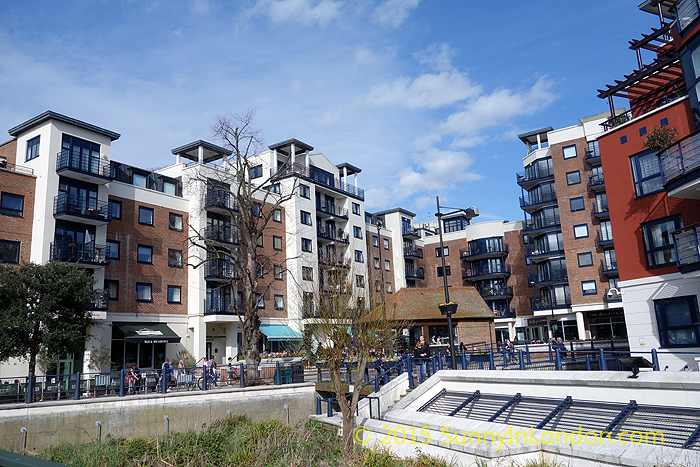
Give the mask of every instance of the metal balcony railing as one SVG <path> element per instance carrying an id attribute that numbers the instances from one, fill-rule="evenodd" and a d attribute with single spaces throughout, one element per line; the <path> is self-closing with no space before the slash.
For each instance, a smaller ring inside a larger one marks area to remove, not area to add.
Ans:
<path id="1" fill-rule="evenodd" d="M 339 229 L 335 229 L 324 227 L 317 227 L 317 236 L 321 239 L 329 240 L 341 243 L 349 244 L 349 238 L 348 234 L 343 233 L 343 231 Z"/>
<path id="2" fill-rule="evenodd" d="M 685 269 L 693 270 L 700 266 L 700 222 L 683 228 L 673 232 L 674 243 L 674 247 L 676 251 L 676 260 L 678 266 L 683 273 Z"/>
<path id="3" fill-rule="evenodd" d="M 700 133 L 696 133 L 682 139 L 670 147 L 661 152 L 660 156 L 664 182 L 666 184 L 695 170 L 700 168 Z M 697 178 L 700 177 L 700 172 Z"/>
<path id="4" fill-rule="evenodd" d="M 235 300 L 228 298 L 216 297 L 218 298 L 209 298 L 205 299 L 204 312 L 205 315 L 237 315 L 244 310 L 244 304 L 242 299 Z"/>
<path id="5" fill-rule="evenodd" d="M 466 249 L 460 249 L 460 259 L 467 259 L 471 257 L 491 255 L 504 255 L 508 254 L 509 250 L 508 244 L 504 244 L 496 246 L 484 245 L 470 246 Z"/>
<path id="6" fill-rule="evenodd" d="M 556 299 L 552 300 L 544 298 L 537 298 L 531 299 L 531 306 L 533 310 L 539 310 L 570 307 L 571 305 L 571 300 L 569 296 L 564 298 Z"/>
<path id="7" fill-rule="evenodd" d="M 240 242 L 238 235 L 235 229 L 231 227 L 226 226 L 224 227 L 209 227 L 202 230 L 201 235 L 205 240 L 222 243 L 233 244 L 239 244 Z"/>
<path id="8" fill-rule="evenodd" d="M 568 281 L 568 271 L 561 271 L 553 272 L 545 270 L 541 272 L 528 274 L 528 281 L 530 285 L 535 285 L 550 284 L 566 282 Z"/>
<path id="9" fill-rule="evenodd" d="M 292 175 L 296 175 L 301 176 L 320 185 L 326 186 L 342 193 L 364 200 L 364 190 L 341 181 L 335 178 L 329 179 L 321 174 L 314 173 L 311 169 L 299 164 L 296 163 L 271 170 L 271 177 L 277 177 L 279 178 Z"/>
<path id="10" fill-rule="evenodd" d="M 597 217 L 605 216 L 609 216 L 609 207 L 607 203 L 603 203 L 599 207 L 597 203 L 593 203 L 594 207 L 594 215 Z"/>
<path id="11" fill-rule="evenodd" d="M 597 189 L 601 188 L 605 186 L 605 183 L 603 174 L 599 174 L 595 175 L 590 175 L 589 178 L 589 188 L 593 189 Z"/>
<path id="12" fill-rule="evenodd" d="M 69 170 L 97 176 L 106 179 L 112 179 L 111 174 L 110 163 L 103 164 L 99 157 L 86 156 L 79 153 L 73 152 L 67 149 L 63 149 L 57 156 L 56 171 Z"/>
<path id="13" fill-rule="evenodd" d="M 618 126 L 625 124 L 633 119 L 641 116 L 671 102 L 687 95 L 687 91 L 684 85 L 681 89 L 675 89 L 666 94 L 660 96 L 652 102 L 646 102 L 623 113 L 610 118 L 601 124 L 603 127 L 603 131 L 608 131 Z"/>
<path id="14" fill-rule="evenodd" d="M 107 266 L 110 261 L 109 251 L 106 245 L 97 245 L 92 242 L 87 244 L 65 243 L 58 243 L 52 242 L 50 245 L 50 257 L 52 261 L 77 263 L 83 264 Z"/>
<path id="15" fill-rule="evenodd" d="M 600 262 L 601 264 L 601 271 L 605 274 L 610 274 L 617 273 L 618 271 L 618 265 L 616 261 L 610 261 L 602 260 L 602 258 Z"/>
<path id="16" fill-rule="evenodd" d="M 542 168 L 538 165 L 525 171 L 516 173 L 516 182 L 520 185 L 546 180 L 554 176 L 553 167 L 548 167 Z"/>
<path id="17" fill-rule="evenodd" d="M 321 202 L 317 200 L 316 205 L 316 209 L 322 213 L 327 214 L 331 216 L 343 218 L 348 218 L 348 210 L 330 203 L 325 202 Z"/>
<path id="18" fill-rule="evenodd" d="M 318 260 L 320 265 L 327 267 L 339 268 L 346 269 L 350 267 L 350 261 L 343 256 L 339 255 L 325 254 L 318 254 Z"/>
<path id="19" fill-rule="evenodd" d="M 463 272 L 463 280 L 473 280 L 476 278 L 483 276 L 505 276 L 511 274 L 511 270 L 510 265 L 499 264 L 494 266 L 490 265 L 472 265 L 467 267 Z"/>
<path id="20" fill-rule="evenodd" d="M 600 153 L 593 150 L 586 150 L 585 153 L 585 157 L 586 161 L 590 164 L 596 164 L 600 162 L 601 158 L 601 157 Z"/>
<path id="21" fill-rule="evenodd" d="M 236 271 L 232 264 L 224 260 L 209 260 L 205 265 L 205 280 L 212 280 L 216 279 L 227 280 L 236 280 L 241 278 Z"/>
<path id="22" fill-rule="evenodd" d="M 557 214 L 553 216 L 546 216 L 538 217 L 526 220 L 523 230 L 525 232 L 561 227 L 560 218 Z"/>
<path id="23" fill-rule="evenodd" d="M 526 257 L 532 257 L 560 255 L 563 255 L 565 251 L 563 245 L 553 247 L 547 243 L 540 246 L 528 245 L 526 249 Z"/>
<path id="24" fill-rule="evenodd" d="M 477 288 L 479 293 L 483 298 L 496 297 L 513 297 L 513 290 L 512 286 L 498 286 L 488 287 L 485 286 Z"/>
<path id="25" fill-rule="evenodd" d="M 612 233 L 607 231 L 608 230 L 604 230 L 603 232 L 598 231 L 597 234 L 597 241 L 600 246 L 608 246 L 613 244 L 613 240 Z"/>
<path id="26" fill-rule="evenodd" d="M 220 209 L 228 211 L 238 211 L 238 206 L 234 197 L 230 193 L 221 191 L 208 191 L 205 198 L 205 209 Z"/>
<path id="27" fill-rule="evenodd" d="M 423 249 L 419 248 L 411 247 L 405 247 L 404 250 L 404 257 L 411 258 L 417 258 L 422 259 L 423 257 Z"/>
<path id="28" fill-rule="evenodd" d="M 418 239 L 421 238 L 420 229 L 415 229 L 411 227 L 407 228 L 405 227 L 403 228 L 402 229 L 402 236 L 405 237 L 410 237 Z"/>
<path id="29" fill-rule="evenodd" d="M 417 279 L 421 280 L 425 279 L 425 275 L 424 270 L 423 268 L 407 268 L 406 267 L 405 272 L 406 279 Z"/>
<path id="30" fill-rule="evenodd" d="M 622 296 L 619 292 L 614 294 L 609 294 L 610 289 L 605 289 L 605 293 L 604 296 L 606 301 L 611 303 L 618 302 L 622 302 Z"/>
<path id="31" fill-rule="evenodd" d="M 54 205 L 53 210 L 54 216 L 71 215 L 105 221 L 106 223 L 111 221 L 111 213 L 108 202 L 98 200 L 94 198 L 80 197 L 74 197 L 63 192 L 54 198 Z"/>
<path id="32" fill-rule="evenodd" d="M 557 197 L 556 193 L 534 194 L 529 193 L 524 197 L 519 197 L 520 203 L 520 208 L 526 208 L 546 204 L 555 204 L 557 201 Z"/>
<path id="33" fill-rule="evenodd" d="M 15 164 L 7 162 L 7 158 L 0 158 L 0 169 L 4 169 L 6 170 L 24 174 L 29 175 L 33 175 L 33 169 L 27 167 L 19 166 Z"/>

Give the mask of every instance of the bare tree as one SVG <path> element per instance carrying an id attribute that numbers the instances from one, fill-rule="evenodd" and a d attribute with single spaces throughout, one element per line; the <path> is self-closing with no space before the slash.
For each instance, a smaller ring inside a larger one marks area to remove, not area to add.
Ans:
<path id="1" fill-rule="evenodd" d="M 209 225 L 205 228 L 191 223 L 189 241 L 191 246 L 188 264 L 193 267 L 211 267 L 220 275 L 228 279 L 224 286 L 239 292 L 242 298 L 240 302 L 230 301 L 228 312 L 238 315 L 242 330 L 242 352 L 248 364 L 258 364 L 261 359 L 258 345 L 261 339 L 259 306 L 261 297 L 269 291 L 275 279 L 275 275 L 285 270 L 286 259 L 283 253 L 260 247 L 264 235 L 270 237 L 276 232 L 281 236 L 284 232 L 278 223 L 271 223 L 273 217 L 280 215 L 283 206 L 295 193 L 295 180 L 292 176 L 281 183 L 281 173 L 272 168 L 267 176 L 253 172 L 261 169 L 258 155 L 263 149 L 260 133 L 253 126 L 255 111 L 249 110 L 232 116 L 217 116 L 211 127 L 214 137 L 231 152 L 217 168 L 204 168 L 196 175 L 197 181 L 206 184 L 206 190 L 201 189 L 206 207 L 215 207 L 225 219 L 215 226 Z"/>
<path id="2" fill-rule="evenodd" d="M 304 329 L 304 345 L 309 358 L 327 365 L 338 404 L 342 414 L 343 446 L 346 455 L 355 456 L 355 447 L 353 437 L 354 417 L 361 394 L 363 375 L 373 353 L 381 349 L 385 341 L 386 332 L 390 333 L 392 326 L 404 327 L 404 324 L 397 324 L 391 315 L 386 317 L 382 304 L 375 301 L 375 306 L 367 308 L 363 299 L 359 298 L 363 294 L 360 285 L 353 278 L 358 277 L 351 273 L 331 275 L 318 291 L 303 291 L 303 298 L 305 313 L 310 322 Z M 353 360 L 354 381 L 359 382 L 352 389 L 341 378 L 343 364 Z"/>

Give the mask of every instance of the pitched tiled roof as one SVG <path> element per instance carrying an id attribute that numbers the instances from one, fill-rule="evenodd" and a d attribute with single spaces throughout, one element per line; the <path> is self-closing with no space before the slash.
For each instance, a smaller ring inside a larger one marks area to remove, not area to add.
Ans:
<path id="1" fill-rule="evenodd" d="M 386 303 L 388 314 L 393 315 L 394 319 L 408 321 L 423 320 L 446 319 L 445 315 L 441 315 L 438 305 L 445 302 L 444 288 L 402 288 L 391 296 Z M 450 287 L 449 292 L 451 301 L 458 304 L 457 312 L 451 316 L 453 320 L 494 318 L 495 316 L 474 287 Z"/>

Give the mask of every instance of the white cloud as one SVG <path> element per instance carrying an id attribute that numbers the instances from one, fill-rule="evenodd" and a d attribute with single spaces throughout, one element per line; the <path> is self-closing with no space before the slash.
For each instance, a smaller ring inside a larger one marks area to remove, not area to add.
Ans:
<path id="1" fill-rule="evenodd" d="M 434 44 L 414 54 L 414 58 L 418 60 L 420 64 L 428 66 L 437 71 L 448 71 L 452 70 L 452 57 L 454 56 L 454 52 L 447 43 L 441 43 L 439 44 Z"/>
<path id="2" fill-rule="evenodd" d="M 481 88 L 472 84 L 465 74 L 455 71 L 436 74 L 423 74 L 412 80 L 408 78 L 401 78 L 392 83 L 376 85 L 370 91 L 365 99 L 368 104 L 374 106 L 398 105 L 410 108 L 436 108 L 451 104 L 474 97 L 480 94 Z"/>
<path id="3" fill-rule="evenodd" d="M 323 0 L 258 0 L 251 12 L 266 14 L 273 23 L 286 23 L 293 22 L 307 26 L 317 23 L 321 26 L 325 26 L 340 15 L 340 10 L 343 5 L 343 1 Z"/>
<path id="4" fill-rule="evenodd" d="M 408 18 L 410 11 L 418 6 L 420 0 L 387 0 L 374 11 L 374 21 L 379 24 L 395 28 L 400 26 Z"/>
<path id="5" fill-rule="evenodd" d="M 361 46 L 355 49 L 355 64 L 358 65 L 373 66 L 379 62 L 379 59 L 377 55 L 365 47 Z"/>

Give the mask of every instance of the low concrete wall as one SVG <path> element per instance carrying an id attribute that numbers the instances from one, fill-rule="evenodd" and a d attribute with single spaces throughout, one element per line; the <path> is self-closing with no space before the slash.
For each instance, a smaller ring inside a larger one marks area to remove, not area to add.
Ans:
<path id="1" fill-rule="evenodd" d="M 96 441 L 96 422 L 100 422 L 102 439 L 108 435 L 128 439 L 140 437 L 165 436 L 165 426 L 164 416 L 168 416 L 169 431 L 185 432 L 190 430 L 199 431 L 208 426 L 217 419 L 225 417 L 230 409 L 232 415 L 246 415 L 253 419 L 276 418 L 292 424 L 305 420 L 316 411 L 316 396 L 313 383 L 305 383 L 270 387 L 239 388 L 209 391 L 199 391 L 161 395 L 154 394 L 124 398 L 103 398 L 98 400 L 60 401 L 30 404 L 14 404 L 0 407 L 0 449 L 17 452 L 20 448 L 20 429 L 26 427 L 26 449 L 31 452 L 39 452 L 50 446 L 64 442 L 75 443 L 87 443 Z"/>

